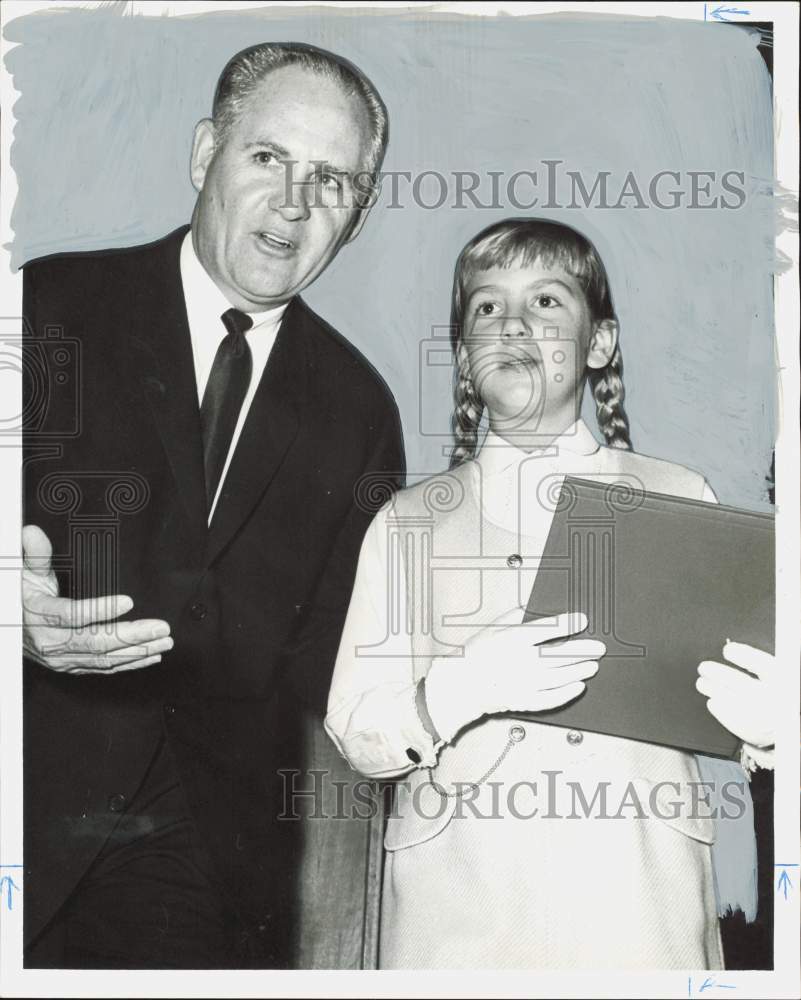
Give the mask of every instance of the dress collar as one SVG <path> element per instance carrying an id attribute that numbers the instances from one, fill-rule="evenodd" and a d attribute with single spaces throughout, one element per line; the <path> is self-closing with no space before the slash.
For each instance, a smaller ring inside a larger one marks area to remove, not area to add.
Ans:
<path id="1" fill-rule="evenodd" d="M 601 447 L 583 420 L 580 418 L 547 446 L 529 451 L 525 451 L 489 429 L 477 458 L 484 476 L 494 476 L 505 472 L 529 459 L 540 458 L 557 459 L 561 456 L 571 455 L 578 456 L 588 456 L 596 453 Z"/>

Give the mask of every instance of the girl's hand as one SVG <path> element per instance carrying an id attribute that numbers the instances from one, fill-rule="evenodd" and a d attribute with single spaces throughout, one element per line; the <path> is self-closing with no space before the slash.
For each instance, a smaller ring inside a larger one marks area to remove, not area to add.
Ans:
<path id="1" fill-rule="evenodd" d="M 436 657 L 425 679 L 425 698 L 427 711 L 439 736 L 447 742 L 464 726 L 483 715 L 515 711 L 540 711 L 558 707 L 579 696 L 586 687 L 585 681 L 598 671 L 598 659 L 607 651 L 600 640 L 572 638 L 554 645 L 543 645 L 551 640 L 563 638 L 585 630 L 588 618 L 582 613 L 564 614 L 556 617 L 550 625 L 541 620 L 521 623 L 521 609 L 517 608 L 485 627 L 465 644 L 463 657 Z"/>
<path id="2" fill-rule="evenodd" d="M 775 741 L 773 719 L 777 702 L 777 669 L 774 655 L 749 645 L 728 641 L 722 651 L 724 657 L 742 670 L 714 661 L 703 661 L 698 668 L 697 690 L 708 698 L 707 708 L 727 729 L 746 743 L 757 748 L 770 747 Z"/>

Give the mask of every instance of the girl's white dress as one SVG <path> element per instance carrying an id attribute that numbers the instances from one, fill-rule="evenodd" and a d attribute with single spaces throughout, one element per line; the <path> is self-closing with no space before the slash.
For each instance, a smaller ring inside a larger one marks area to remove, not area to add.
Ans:
<path id="1" fill-rule="evenodd" d="M 452 655 L 480 627 L 514 606 L 525 606 L 548 532 L 555 494 L 567 474 L 715 501 L 703 477 L 680 466 L 600 446 L 581 420 L 548 448 L 528 455 L 489 433 L 476 461 L 403 491 L 379 512 L 365 538 L 330 695 L 326 729 L 354 768 L 371 776 L 402 776 L 385 836 L 386 855 L 381 916 L 380 968 L 715 969 L 723 967 L 711 858 L 715 830 L 692 753 L 508 717 L 484 717 L 445 746 L 435 746 L 417 713 L 414 690 L 436 655 Z"/>

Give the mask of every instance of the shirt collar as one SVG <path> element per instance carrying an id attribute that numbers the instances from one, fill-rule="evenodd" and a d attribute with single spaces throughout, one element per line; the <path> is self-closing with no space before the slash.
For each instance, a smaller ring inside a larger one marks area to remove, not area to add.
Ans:
<path id="1" fill-rule="evenodd" d="M 183 240 L 180 258 L 180 269 L 187 309 L 191 316 L 196 308 L 201 308 L 206 316 L 216 315 L 218 317 L 232 307 L 229 301 L 210 276 L 198 258 L 194 248 L 191 228 Z M 288 302 L 264 311 L 248 313 L 253 322 L 252 330 L 268 323 L 277 324 L 287 307 Z M 224 327 L 220 324 L 220 339 L 225 336 Z"/>
<path id="2" fill-rule="evenodd" d="M 503 473 L 529 459 L 540 458 L 556 458 L 567 455 L 588 456 L 597 452 L 600 446 L 582 418 L 580 418 L 547 446 L 529 452 L 525 451 L 501 437 L 490 429 L 487 434 L 477 457 L 484 476 L 491 476 Z"/>

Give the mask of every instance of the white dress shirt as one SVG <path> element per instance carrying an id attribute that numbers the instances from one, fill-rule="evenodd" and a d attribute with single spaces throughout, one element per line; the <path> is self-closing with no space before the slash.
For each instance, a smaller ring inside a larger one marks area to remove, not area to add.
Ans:
<path id="1" fill-rule="evenodd" d="M 180 258 L 180 269 L 192 347 L 199 405 L 200 405 L 217 350 L 228 332 L 220 317 L 232 306 L 201 264 L 194 249 L 191 230 L 183 241 Z M 265 311 L 248 313 L 254 324 L 245 334 L 252 356 L 252 371 L 250 383 L 242 404 L 222 473 L 208 518 L 210 524 L 231 461 L 253 399 L 277 335 L 281 320 L 286 308 L 286 304 Z"/>

